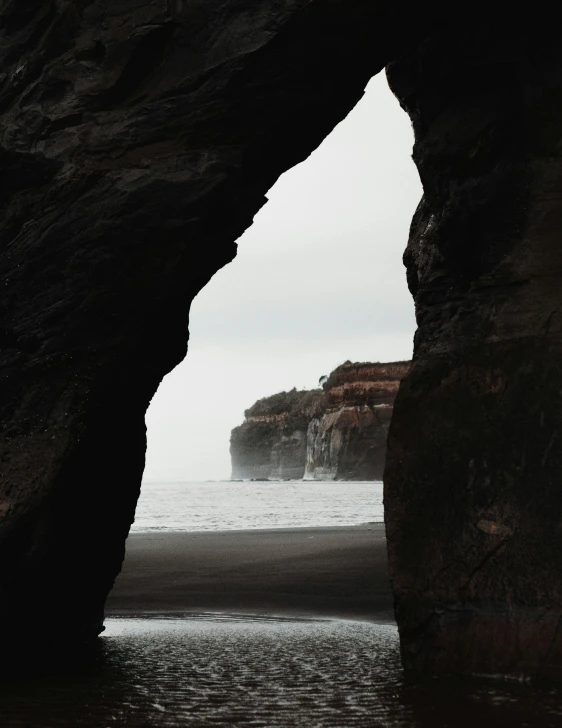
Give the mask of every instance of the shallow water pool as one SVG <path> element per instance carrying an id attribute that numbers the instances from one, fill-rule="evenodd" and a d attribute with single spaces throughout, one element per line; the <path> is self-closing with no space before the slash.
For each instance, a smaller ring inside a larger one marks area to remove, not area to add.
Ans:
<path id="1" fill-rule="evenodd" d="M 471 728 L 540 726 L 546 728 L 562 725 L 562 698 L 558 690 L 525 685 L 466 681 L 431 681 L 419 684 L 405 682 L 399 662 L 397 629 L 393 626 L 340 620 L 303 620 L 202 613 L 185 618 L 136 618 L 110 619 L 95 651 L 86 659 L 60 670 L 46 664 L 31 671 L 5 675 L 0 690 L 0 726 L 36 727 L 81 726 L 100 728 L 107 726 L 156 727 L 185 726 L 252 726 L 270 728 L 292 726 L 350 728 L 361 726 L 443 728 Z"/>

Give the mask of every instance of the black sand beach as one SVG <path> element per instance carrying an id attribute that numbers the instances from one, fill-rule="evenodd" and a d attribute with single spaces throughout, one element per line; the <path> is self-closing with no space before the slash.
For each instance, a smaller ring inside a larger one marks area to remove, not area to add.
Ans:
<path id="1" fill-rule="evenodd" d="M 387 572 L 386 542 L 383 523 L 352 527 L 203 532 L 156 532 L 131 534 L 127 542 L 127 553 L 123 569 L 108 600 L 106 611 L 108 616 L 150 613 L 178 613 L 223 611 L 250 614 L 335 617 L 376 621 L 393 621 L 392 601 Z"/>
<path id="2" fill-rule="evenodd" d="M 238 726 L 346 728 L 473 728 L 477 726 L 500 728 L 559 728 L 562 718 L 560 693 L 550 686 L 482 681 L 405 681 L 402 673 L 397 629 L 393 622 L 386 564 L 386 548 L 383 525 L 348 528 L 321 528 L 238 531 L 141 533 L 130 535 L 124 569 L 109 600 L 106 629 L 91 655 L 53 670 L 52 662 L 30 680 L 20 680 L 9 663 L 10 677 L 0 685 L 0 726 L 33 728 L 124 726 Z"/>

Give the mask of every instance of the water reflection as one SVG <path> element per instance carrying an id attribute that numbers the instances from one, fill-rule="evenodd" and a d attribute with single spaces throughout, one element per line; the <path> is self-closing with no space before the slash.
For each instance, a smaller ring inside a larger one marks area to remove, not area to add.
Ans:
<path id="1" fill-rule="evenodd" d="M 65 667 L 34 663 L 19 671 L 5 671 L 0 692 L 0 725 L 20 727 L 82 726 L 99 728 L 107 726 L 147 727 L 240 725 L 265 727 L 306 726 L 350 728 L 357 726 L 400 728 L 467 728 L 540 726 L 546 728 L 562 725 L 561 695 L 558 690 L 530 686 L 481 682 L 430 681 L 414 683 L 404 680 L 399 663 L 396 627 L 359 622 L 241 618 L 202 615 L 185 619 L 108 619 L 106 634 L 88 656 Z"/>

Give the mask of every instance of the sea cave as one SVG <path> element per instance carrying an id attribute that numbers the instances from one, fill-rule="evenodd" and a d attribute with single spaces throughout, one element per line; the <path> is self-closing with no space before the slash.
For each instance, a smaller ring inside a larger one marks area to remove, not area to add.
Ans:
<path id="1" fill-rule="evenodd" d="M 358 102 L 369 79 L 385 68 L 389 83 L 415 128 L 414 158 L 425 191 L 413 219 L 404 259 L 417 319 L 413 364 L 398 393 L 391 423 L 384 480 L 389 563 L 404 668 L 430 674 L 562 675 L 562 499 L 559 489 L 561 360 L 559 297 L 562 260 L 558 239 L 562 214 L 560 170 L 561 53 L 555 22 L 537 10 L 495 9 L 461 18 L 457 9 L 361 0 L 210 0 L 204 2 L 61 0 L 6 0 L 0 11 L 3 61 L 0 96 L 2 184 L 0 339 L 2 343 L 0 617 L 15 641 L 42 644 L 56 631 L 57 642 L 95 639 L 102 627 L 105 599 L 120 569 L 142 477 L 146 444 L 144 414 L 161 380 L 186 354 L 188 304 L 217 270 L 235 256 L 235 241 L 247 228 L 279 175 L 307 157 Z"/>

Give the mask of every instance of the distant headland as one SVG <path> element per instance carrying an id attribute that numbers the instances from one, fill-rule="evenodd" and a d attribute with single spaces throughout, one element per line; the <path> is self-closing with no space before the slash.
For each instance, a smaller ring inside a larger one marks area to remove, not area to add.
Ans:
<path id="1" fill-rule="evenodd" d="M 382 480 L 386 456 L 386 440 L 394 403 L 401 379 L 405 376 L 410 366 L 408 361 L 381 363 L 348 361 L 337 367 L 329 376 L 320 378 L 321 389 L 281 392 L 259 400 L 246 410 L 244 423 L 232 430 L 230 445 L 232 468 L 232 479 L 245 479 L 370 480 Z"/>

